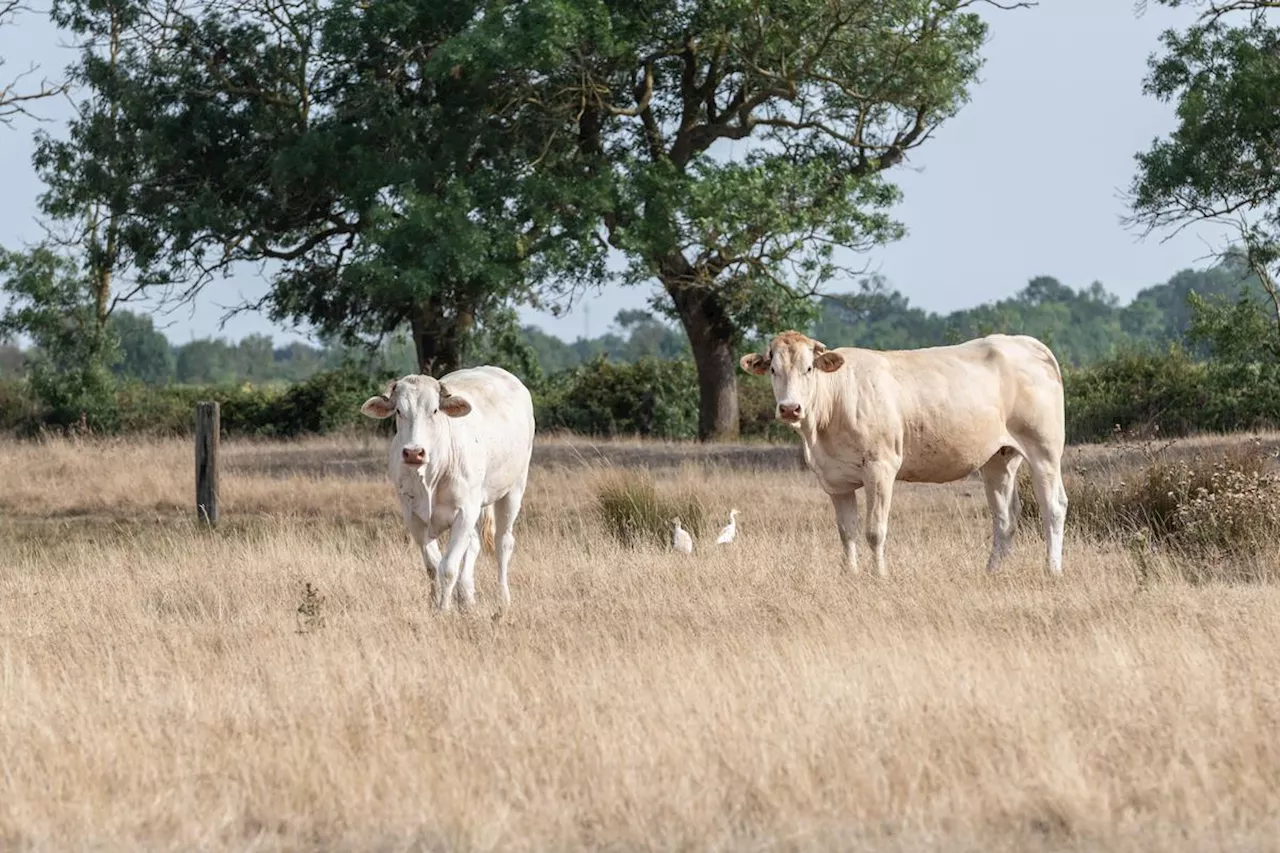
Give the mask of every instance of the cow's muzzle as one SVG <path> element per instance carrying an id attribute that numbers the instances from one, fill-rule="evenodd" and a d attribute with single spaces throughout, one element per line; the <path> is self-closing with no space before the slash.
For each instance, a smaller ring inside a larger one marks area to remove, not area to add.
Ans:
<path id="1" fill-rule="evenodd" d="M 798 403 L 778 403 L 778 418 L 783 421 L 789 423 L 798 423 L 802 417 L 802 404 Z"/>
<path id="2" fill-rule="evenodd" d="M 424 448 L 412 446 L 408 446 L 402 449 L 402 460 L 406 465 L 419 466 L 425 464 L 426 458 L 426 452 Z"/>

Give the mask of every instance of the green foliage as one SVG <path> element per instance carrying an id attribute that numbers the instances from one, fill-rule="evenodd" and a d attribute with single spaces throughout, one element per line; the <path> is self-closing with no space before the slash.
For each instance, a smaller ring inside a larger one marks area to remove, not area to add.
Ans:
<path id="1" fill-rule="evenodd" d="M 625 547 L 635 547 L 643 543 L 661 546 L 670 543 L 673 529 L 672 519 L 678 517 L 683 528 L 696 538 L 702 535 L 706 527 L 706 507 L 697 495 L 687 493 L 671 498 L 660 496 L 650 475 L 633 472 L 619 472 L 597 491 L 597 510 L 604 525 L 611 535 Z"/>
<path id="2" fill-rule="evenodd" d="M 0 380 L 18 378 L 24 376 L 26 372 L 26 358 L 20 348 L 10 344 L 0 343 Z"/>
<path id="3" fill-rule="evenodd" d="M 161 387 L 130 383 L 118 387 L 104 406 L 105 414 L 85 425 L 94 433 L 163 436 L 184 436 L 192 434 L 195 405 L 202 400 L 220 402 L 222 430 L 227 437 L 287 437 L 366 429 L 386 431 L 386 423 L 372 424 L 360 414 L 359 407 L 368 397 L 384 388 L 387 374 L 372 374 L 362 368 L 348 367 L 317 374 L 311 380 L 288 387 L 243 385 L 193 386 L 175 384 Z M 51 419 L 49 410 L 35 394 L 37 389 L 26 381 L 0 381 L 0 431 L 32 436 L 63 423 Z"/>
<path id="4" fill-rule="evenodd" d="M 1217 432 L 1280 426 L 1280 331 L 1264 306 L 1246 293 L 1231 304 L 1220 297 L 1207 301 L 1193 292 L 1189 296 L 1191 315 L 1187 338 L 1207 355 L 1207 360 L 1195 360 L 1187 349 L 1175 344 L 1163 352 L 1152 350 L 1130 350 L 1081 370 L 1066 370 L 1068 436 L 1071 441 L 1097 440 L 1114 428 L 1148 430 L 1158 427 L 1167 435 L 1183 435 L 1198 431 Z"/>
<path id="5" fill-rule="evenodd" d="M 689 361 L 666 361 L 644 358 L 632 365 L 620 365 L 599 358 L 551 379 L 537 400 L 537 420 L 540 430 L 564 429 L 584 435 L 639 435 L 674 439 L 696 436 L 698 414 L 697 387 L 692 365 Z"/>
<path id="6" fill-rule="evenodd" d="M 612 329 L 594 339 L 579 338 L 571 343 L 567 343 L 532 326 L 524 326 L 518 333 L 521 342 L 529 348 L 534 359 L 544 373 L 550 375 L 575 367 L 594 358 L 604 357 L 612 361 L 631 363 L 645 357 L 661 359 L 688 358 L 690 354 L 688 339 L 682 331 L 662 322 L 650 312 L 622 310 L 618 314 L 614 323 L 616 331 Z"/>
<path id="7" fill-rule="evenodd" d="M 322 434 L 352 427 L 366 420 L 359 409 L 367 399 L 384 388 L 388 379 L 395 378 L 388 374 L 370 376 L 367 372 L 352 368 L 343 368 L 317 374 L 310 379 L 288 389 L 277 402 L 271 422 L 276 435 L 293 436 L 304 434 Z"/>
<path id="8" fill-rule="evenodd" d="M 54 214 L 106 203 L 119 213 L 118 248 L 147 282 L 179 281 L 197 288 L 215 272 L 237 262 L 274 261 L 273 286 L 264 303 L 273 319 L 299 319 L 349 344 L 374 342 L 403 324 L 411 324 L 419 362 L 435 361 L 436 372 L 457 367 L 492 312 L 523 298 L 548 274 L 569 267 L 588 278 L 601 251 L 582 215 L 584 180 L 551 181 L 557 153 L 520 129 L 521 112 L 501 109 L 511 90 L 504 77 L 515 56 L 483 66 L 447 46 L 479 24 L 494 5 L 488 2 L 325 3 L 272 0 L 191 5 L 65 0 L 54 5 L 55 22 L 90 41 L 108 31 L 123 34 L 109 62 L 93 50 L 84 50 L 74 72 L 90 92 L 110 94 L 111 122 L 92 114 L 72 120 L 66 140 L 42 139 L 36 161 L 50 188 L 46 203 Z M 89 165 L 111 161 L 111 173 L 96 181 Z"/>
<path id="9" fill-rule="evenodd" d="M 0 434 L 21 434 L 36 432 L 40 424 L 41 409 L 37 401 L 32 398 L 29 387 L 24 380 L 4 379 L 0 378 Z"/>
<path id="10" fill-rule="evenodd" d="M 163 385 L 173 380 L 175 371 L 175 357 L 167 339 L 163 333 L 155 329 L 153 318 L 124 311 L 115 311 L 108 322 L 108 327 L 118 341 L 120 359 L 112 368 L 118 377 L 155 385 Z"/>
<path id="11" fill-rule="evenodd" d="M 1278 298 L 1276 279 L 1280 271 L 1280 160 L 1275 143 L 1280 136 L 1280 23 L 1264 11 L 1274 3 L 1229 2 L 1210 5 L 1185 32 L 1167 31 L 1162 35 L 1163 55 L 1151 58 L 1145 92 L 1164 102 L 1175 103 L 1177 127 L 1137 156 L 1138 171 L 1132 185 L 1133 209 L 1138 222 L 1150 228 L 1169 228 L 1207 219 L 1236 226 L 1244 260 Z M 1179 5 L 1180 0 L 1160 0 L 1167 5 Z"/>
<path id="12" fill-rule="evenodd" d="M 1193 313 L 1187 334 L 1189 341 L 1203 344 L 1213 361 L 1238 365 L 1249 365 L 1261 362 L 1269 366 L 1280 362 L 1280 328 L 1276 324 L 1276 317 L 1268 315 L 1261 305 L 1247 294 L 1243 294 L 1232 304 L 1221 298 L 1208 300 L 1195 293 L 1190 293 L 1189 300 Z"/>
<path id="13" fill-rule="evenodd" d="M 115 339 L 110 330 L 98 322 L 93 290 L 75 262 L 43 245 L 25 253 L 0 251 L 0 287 L 10 300 L 0 320 L 0 336 L 27 336 L 36 345 L 29 359 L 27 382 L 33 398 L 41 407 L 43 421 L 49 427 L 64 428 L 83 423 L 95 430 L 115 429 L 114 382 L 111 367 L 118 357 Z"/>
<path id="14" fill-rule="evenodd" d="M 644 357 L 633 363 L 616 363 L 598 357 L 584 364 L 548 378 L 534 393 L 539 431 L 567 430 L 584 436 L 639 436 L 668 439 L 693 439 L 698 437 L 698 408 L 696 372 L 690 359 L 662 360 Z M 776 421 L 774 414 L 776 405 L 770 381 L 763 377 L 746 377 L 739 385 L 742 436 L 788 442 L 797 440 L 795 431 Z"/>
<path id="15" fill-rule="evenodd" d="M 1125 350 L 1154 345 L 1159 347 L 1182 342 L 1192 327 L 1197 299 L 1246 298 L 1254 302 L 1269 300 L 1261 283 L 1237 256 L 1232 256 L 1205 270 L 1182 270 L 1164 284 L 1141 290 L 1129 305 L 1124 306 L 1098 282 L 1078 291 L 1044 275 L 1034 278 L 1018 294 L 989 304 L 940 315 L 910 305 L 908 300 L 877 277 L 861 281 L 858 291 L 821 298 L 821 314 L 813 326 L 814 336 L 830 345 L 853 345 L 880 349 L 913 348 L 953 343 L 995 331 L 1016 334 L 1030 334 L 1050 344 L 1062 365 L 1083 366 L 1120 355 Z M 1191 351 L 1200 357 L 1209 353 L 1199 338 L 1190 341 Z"/>
<path id="16" fill-rule="evenodd" d="M 1212 390 L 1206 382 L 1207 366 L 1193 360 L 1183 348 L 1175 345 L 1162 352 L 1155 350 L 1133 350 L 1083 369 L 1063 369 L 1066 403 L 1067 438 L 1072 443 L 1101 440 L 1109 436 L 1117 425 L 1124 430 L 1147 431 L 1158 426 L 1165 434 L 1176 435 L 1214 428 L 1206 423 L 1204 415 Z"/>
<path id="17" fill-rule="evenodd" d="M 477 25 L 445 47 L 452 60 L 506 73 L 503 101 L 522 114 L 528 128 L 541 128 L 547 150 L 564 154 L 544 171 L 572 187 L 588 181 L 597 188 L 587 209 L 613 246 L 629 258 L 624 280 L 636 283 L 661 282 L 666 294 L 654 307 L 682 322 L 702 378 L 699 436 L 730 435 L 738 427 L 731 408 L 736 373 L 725 353 L 753 334 L 808 323 L 814 309 L 808 297 L 837 272 L 836 249 L 861 250 L 898 237 L 902 228 L 888 215 L 899 191 L 882 176 L 959 109 L 977 72 L 985 23 L 964 4 L 885 0 L 790 0 L 749 7 L 736 0 L 658 0 L 654 2 L 535 0 L 477 16 Z M 716 156 L 716 142 L 751 138 L 757 143 L 738 156 Z"/>

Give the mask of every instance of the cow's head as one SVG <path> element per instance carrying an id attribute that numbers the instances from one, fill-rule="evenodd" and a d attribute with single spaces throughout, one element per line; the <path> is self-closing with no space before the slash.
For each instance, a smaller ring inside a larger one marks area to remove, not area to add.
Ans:
<path id="1" fill-rule="evenodd" d="M 799 425 L 810 406 L 817 373 L 833 373 L 845 363 L 843 357 L 835 352 L 829 351 L 825 345 L 796 331 L 787 331 L 774 336 L 766 354 L 752 353 L 741 357 L 740 364 L 743 370 L 754 375 L 770 375 L 777 404 L 776 414 L 779 419 L 791 425 Z"/>
<path id="2" fill-rule="evenodd" d="M 362 413 L 371 418 L 384 419 L 394 415 L 396 419 L 396 443 L 400 448 L 402 461 L 408 466 L 421 467 L 428 461 L 428 453 L 441 429 L 444 417 L 458 418 L 466 416 L 472 409 L 470 402 L 462 395 L 451 393 L 444 384 L 427 375 L 409 375 L 391 383 L 384 394 L 369 398 L 361 408 Z"/>

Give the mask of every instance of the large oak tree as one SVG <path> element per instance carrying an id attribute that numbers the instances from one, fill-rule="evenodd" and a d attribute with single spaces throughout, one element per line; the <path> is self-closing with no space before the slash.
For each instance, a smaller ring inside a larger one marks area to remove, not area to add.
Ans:
<path id="1" fill-rule="evenodd" d="M 118 62 L 109 65 L 89 55 L 75 69 L 77 79 L 94 90 L 115 92 L 120 108 L 112 135 L 91 122 L 75 121 L 66 140 L 47 140 L 39 155 L 52 205 L 76 209 L 108 195 L 123 202 L 122 249 L 138 260 L 144 286 L 170 288 L 173 298 L 188 298 L 212 278 L 242 264 L 262 264 L 273 285 L 260 305 L 276 319 L 307 321 L 324 334 L 369 339 L 409 324 L 422 368 L 440 373 L 459 365 L 479 323 L 508 320 L 510 302 L 535 298 L 535 286 L 552 267 L 588 275 L 600 252 L 585 233 L 579 208 L 590 201 L 587 183 L 551 187 L 532 164 L 548 155 L 489 108 L 501 68 L 462 70 L 438 55 L 440 45 L 473 25 L 478 4 L 469 0 L 334 4 L 310 0 L 225 0 L 186 7 L 163 0 L 61 0 L 61 23 L 79 33 L 101 25 L 104 3 L 129 8 Z M 118 154 L 124 143 L 134 163 L 128 180 L 107 185 L 87 165 Z"/>
<path id="2" fill-rule="evenodd" d="M 735 346 L 752 330 L 769 332 L 812 310 L 811 295 L 836 272 L 841 250 L 855 252 L 898 237 L 903 231 L 887 214 L 899 193 L 885 177 L 962 105 L 978 70 L 986 27 L 967 0 L 533 0 L 506 4 L 452 46 L 459 62 L 506 62 L 514 32 L 539 38 L 541 63 L 511 95 L 512 111 L 533 110 L 554 118 L 552 146 L 573 145 L 582 173 L 609 182 L 609 207 L 602 219 L 602 238 L 630 259 L 629 279 L 660 282 L 691 343 L 700 384 L 700 434 L 705 438 L 734 436 L 738 428 Z"/>

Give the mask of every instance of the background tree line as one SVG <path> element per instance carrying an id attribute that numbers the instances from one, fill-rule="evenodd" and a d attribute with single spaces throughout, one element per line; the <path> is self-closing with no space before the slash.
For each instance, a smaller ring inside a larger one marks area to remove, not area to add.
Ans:
<path id="1" fill-rule="evenodd" d="M 940 345 L 996 331 L 1031 334 L 1049 342 L 1064 364 L 1087 366 L 1134 348 L 1184 343 L 1193 321 L 1193 293 L 1210 305 L 1244 295 L 1252 305 L 1265 306 L 1266 291 L 1238 253 L 1207 269 L 1178 271 L 1168 282 L 1141 290 L 1127 306 L 1097 282 L 1078 291 L 1049 276 L 1038 276 L 1009 298 L 943 315 L 918 308 L 880 279 L 865 279 L 857 291 L 819 297 L 815 320 L 806 330 L 831 346 L 852 345 L 883 349 Z M 109 369 L 120 379 L 153 385 L 182 384 L 295 383 L 347 364 L 365 364 L 401 374 L 417 370 L 416 351 L 409 328 L 384 343 L 375 354 L 334 341 L 314 346 L 297 342 L 278 348 L 267 335 L 250 335 L 235 344 L 221 339 L 201 339 L 179 344 L 170 342 L 149 317 L 118 309 L 107 324 L 117 350 Z M 526 351 L 525 365 L 511 364 L 529 381 L 559 373 L 598 358 L 630 364 L 644 358 L 689 359 L 691 346 L 683 331 L 649 311 L 619 311 L 612 328 L 600 336 L 567 342 L 528 324 L 518 329 L 515 342 Z M 27 362 L 42 358 L 38 351 L 24 353 L 12 345 L 0 345 L 0 378 L 22 377 Z M 1189 351 L 1203 357 L 1206 345 L 1192 343 Z M 494 351 L 480 357 L 501 360 L 502 353 Z"/>

